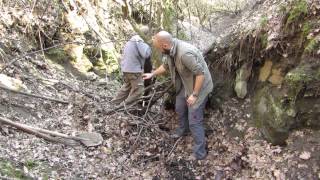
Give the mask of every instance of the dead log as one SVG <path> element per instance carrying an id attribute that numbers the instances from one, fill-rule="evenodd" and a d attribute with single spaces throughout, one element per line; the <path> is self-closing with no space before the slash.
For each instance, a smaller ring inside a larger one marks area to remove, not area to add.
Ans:
<path id="1" fill-rule="evenodd" d="M 75 141 L 74 143 L 70 142 L 64 141 L 61 139 L 55 138 L 51 136 L 38 131 L 37 130 L 32 128 L 29 126 L 22 124 L 14 122 L 6 118 L 2 117 L 0 117 L 0 122 L 7 125 L 14 127 L 19 130 L 20 130 L 29 134 L 35 135 L 35 136 L 43 139 L 50 142 L 57 143 L 61 143 L 67 145 L 74 145 Z"/>
<path id="2" fill-rule="evenodd" d="M 80 144 L 76 142 L 79 142 L 88 147 L 100 145 L 102 143 L 103 139 L 101 135 L 101 134 L 93 132 L 90 133 L 86 132 L 81 133 L 76 136 L 71 136 L 61 133 L 57 132 L 30 126 L 20 123 L 14 122 L 6 118 L 2 117 L 0 117 L 0 123 L 2 122 L 3 123 L 14 127 L 25 132 L 36 135 L 36 136 L 52 142 L 57 142 L 62 143 L 68 145 L 78 145 Z M 59 138 L 54 138 L 56 137 L 61 137 Z M 60 139 L 63 138 L 65 139 Z"/>

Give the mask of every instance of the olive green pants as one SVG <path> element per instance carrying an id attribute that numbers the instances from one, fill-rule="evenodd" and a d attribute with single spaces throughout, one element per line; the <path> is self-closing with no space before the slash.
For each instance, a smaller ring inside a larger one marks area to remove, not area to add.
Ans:
<path id="1" fill-rule="evenodd" d="M 123 85 L 117 94 L 115 98 L 112 99 L 111 103 L 115 104 L 119 104 L 123 102 L 125 102 L 125 104 L 130 104 L 132 103 L 142 96 L 144 91 L 144 86 L 142 77 L 142 73 L 127 73 L 125 72 L 123 73 L 124 83 Z"/>

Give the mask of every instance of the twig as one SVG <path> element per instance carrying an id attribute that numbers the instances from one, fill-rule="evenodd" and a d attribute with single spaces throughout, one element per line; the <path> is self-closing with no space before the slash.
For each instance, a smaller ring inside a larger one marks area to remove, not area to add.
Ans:
<path id="1" fill-rule="evenodd" d="M 168 160 L 171 154 L 174 150 L 179 141 L 183 138 L 181 137 L 178 138 L 180 139 L 177 139 L 173 147 L 169 153 L 167 157 L 167 161 Z"/>
<path id="2" fill-rule="evenodd" d="M 171 90 L 172 85 L 172 84 L 170 85 L 164 90 L 160 92 L 157 92 L 157 97 L 153 99 L 154 100 L 150 102 L 150 106 L 151 106 L 167 92 L 168 92 L 170 88 Z M 112 109 L 104 112 L 107 115 L 109 115 L 115 112 L 116 111 L 121 111 L 126 110 L 122 108 L 124 107 L 123 105 L 119 105 Z M 140 98 L 136 100 L 136 101 L 129 105 L 127 109 L 128 111 L 128 108 L 132 108 L 132 107 L 145 99 L 147 99 L 153 96 L 154 95 L 149 95 L 151 96 L 143 96 Z M 145 91 L 148 89 L 149 89 L 155 86 L 157 87 L 161 87 L 159 86 L 165 84 L 165 82 L 162 83 L 154 85 L 152 85 L 146 88 Z M 166 82 L 168 82 L 167 80 Z"/>
<path id="3" fill-rule="evenodd" d="M 6 87 L 0 86 L 0 88 L 5 90 L 8 91 L 15 93 L 22 94 L 28 96 L 34 97 L 47 100 L 52 101 L 53 101 L 65 104 L 69 104 L 69 102 L 62 100 L 51 98 L 42 96 L 29 93 L 25 92 L 23 92 L 15 90 L 10 89 Z"/>
<path id="4" fill-rule="evenodd" d="M 142 131 L 144 127 L 141 127 L 140 131 L 139 132 L 138 136 L 135 140 L 134 144 L 133 145 L 134 148 L 141 135 Z"/>
<path id="5" fill-rule="evenodd" d="M 149 108 L 151 104 L 151 102 L 156 92 L 156 91 L 155 89 L 148 103 L 148 105 L 143 118 L 144 120 L 148 112 Z"/>

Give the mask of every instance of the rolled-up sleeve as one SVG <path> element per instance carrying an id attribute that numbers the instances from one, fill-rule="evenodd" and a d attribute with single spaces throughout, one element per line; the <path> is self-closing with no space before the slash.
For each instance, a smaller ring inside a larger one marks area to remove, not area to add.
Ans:
<path id="1" fill-rule="evenodd" d="M 184 54 L 181 58 L 182 64 L 187 68 L 195 75 L 200 75 L 204 74 L 204 68 L 195 55 L 194 55 L 190 53 L 188 53 Z"/>

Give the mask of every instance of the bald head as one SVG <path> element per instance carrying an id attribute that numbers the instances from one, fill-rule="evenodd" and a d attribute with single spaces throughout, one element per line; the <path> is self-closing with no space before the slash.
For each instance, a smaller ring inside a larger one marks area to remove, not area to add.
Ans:
<path id="1" fill-rule="evenodd" d="M 172 46 L 173 38 L 171 34 L 166 31 L 161 31 L 157 33 L 154 37 L 153 42 L 153 46 L 162 52 L 162 53 L 166 53 L 166 52 L 170 51 L 170 50 Z"/>
<path id="2" fill-rule="evenodd" d="M 155 37 L 159 42 L 163 43 L 167 43 L 171 44 L 172 42 L 172 35 L 166 31 L 162 31 L 158 32 L 155 36 Z"/>

